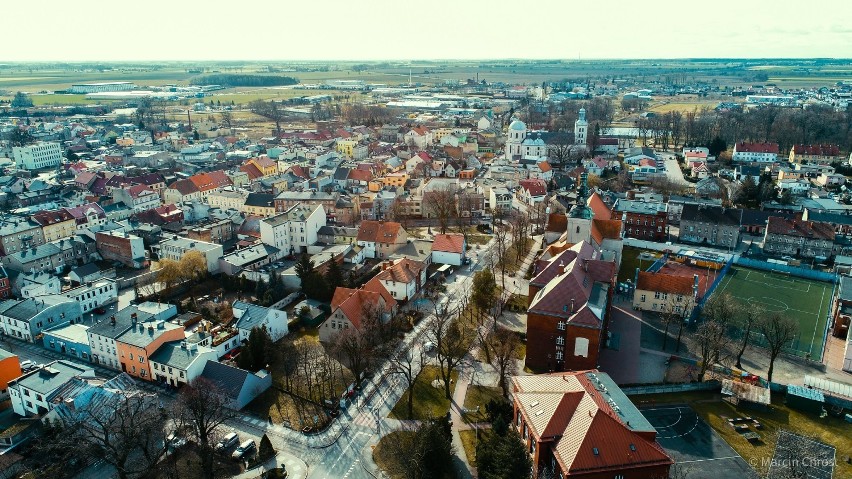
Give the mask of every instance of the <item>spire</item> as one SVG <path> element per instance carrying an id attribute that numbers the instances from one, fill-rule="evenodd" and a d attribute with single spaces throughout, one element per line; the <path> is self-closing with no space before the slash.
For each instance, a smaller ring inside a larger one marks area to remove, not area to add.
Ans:
<path id="1" fill-rule="evenodd" d="M 576 204 L 571 209 L 567 215 L 571 218 L 582 218 L 591 220 L 593 216 L 592 210 L 588 207 L 587 202 L 589 196 L 587 182 L 587 173 L 584 171 L 580 176 L 580 180 L 578 186 Z"/>

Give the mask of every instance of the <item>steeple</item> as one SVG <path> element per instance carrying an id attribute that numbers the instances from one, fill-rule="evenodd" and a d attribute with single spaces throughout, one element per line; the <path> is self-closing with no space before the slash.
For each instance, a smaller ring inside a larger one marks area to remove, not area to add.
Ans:
<path id="1" fill-rule="evenodd" d="M 584 171 L 580 176 L 577 192 L 577 202 L 571 209 L 568 214 L 569 218 L 573 218 L 592 219 L 593 215 L 592 209 L 588 207 L 587 202 L 589 196 L 587 182 L 587 173 Z"/>

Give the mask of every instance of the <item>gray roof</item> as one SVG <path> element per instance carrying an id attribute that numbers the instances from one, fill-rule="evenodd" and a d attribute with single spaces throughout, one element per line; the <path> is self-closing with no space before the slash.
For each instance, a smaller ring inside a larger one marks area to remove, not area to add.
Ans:
<path id="1" fill-rule="evenodd" d="M 841 275 L 838 290 L 838 299 L 845 301 L 852 301 L 852 276 Z"/>
<path id="2" fill-rule="evenodd" d="M 161 321 L 147 321 L 145 322 L 139 322 L 115 338 L 117 341 L 137 347 L 144 348 L 148 346 L 165 332 L 182 327 L 172 323 Z"/>
<path id="3" fill-rule="evenodd" d="M 615 210 L 621 212 L 626 212 L 630 213 L 654 215 L 660 212 L 667 212 L 667 204 L 659 202 L 649 202 L 630 200 L 618 200 L 615 206 Z"/>
<path id="4" fill-rule="evenodd" d="M 174 236 L 174 237 L 161 241 L 159 246 L 167 245 L 171 245 L 184 250 L 190 250 L 190 249 L 202 252 L 207 252 L 221 247 L 221 245 L 206 242 L 194 239 L 190 239 L 178 236 Z"/>
<path id="5" fill-rule="evenodd" d="M 241 317 L 236 321 L 235 326 L 239 329 L 243 329 L 250 330 L 257 326 L 259 326 L 269 313 L 269 308 L 264 307 L 241 301 L 235 301 L 232 308 L 245 311 Z"/>
<path id="6" fill-rule="evenodd" d="M 248 371 L 226 365 L 213 361 L 208 361 L 205 366 L 201 376 L 212 383 L 225 395 L 236 400 L 247 378 L 250 373 Z"/>
<path id="7" fill-rule="evenodd" d="M 184 370 L 186 370 L 193 361 L 198 358 L 201 353 L 210 350 L 207 348 L 202 349 L 198 347 L 190 348 L 182 347 L 183 341 L 172 341 L 162 344 L 149 358 L 150 361 Z"/>
<path id="8" fill-rule="evenodd" d="M 8 255 L 10 258 L 14 258 L 18 263 L 26 263 L 43 259 L 59 254 L 61 251 L 59 247 L 52 243 L 45 244 L 30 248 Z"/>
<path id="9" fill-rule="evenodd" d="M 92 274 L 100 272 L 100 268 L 94 263 L 89 263 L 72 269 L 72 272 L 76 274 L 81 278 Z"/>
<path id="10" fill-rule="evenodd" d="M 142 322 L 150 320 L 154 315 L 141 311 L 135 304 L 122 309 L 114 314 L 116 320 L 113 324 L 110 318 L 105 318 L 90 327 L 89 332 L 91 334 L 115 339 L 129 329 L 132 324 L 132 314 L 137 313 L 137 320 Z"/>
<path id="11" fill-rule="evenodd" d="M 307 191 L 283 191 L 275 198 L 290 201 L 306 201 L 313 200 L 326 201 L 337 200 L 338 195 L 331 193 Z"/>
<path id="12" fill-rule="evenodd" d="M 248 265 L 267 257 L 271 255 L 274 256 L 279 250 L 272 246 L 261 243 L 247 248 L 240 249 L 230 254 L 223 256 L 221 259 L 230 264 L 237 266 L 241 266 Z"/>
<path id="13" fill-rule="evenodd" d="M 244 204 L 247 206 L 264 207 L 271 207 L 274 203 L 275 195 L 268 193 L 250 193 L 247 197 Z"/>
<path id="14" fill-rule="evenodd" d="M 89 326 L 81 324 L 67 324 L 65 325 L 59 326 L 49 330 L 44 331 L 45 334 L 72 342 L 89 346 L 89 342 L 87 334 Z"/>
<path id="15" fill-rule="evenodd" d="M 17 355 L 8 351 L 4 349 L 0 348 L 0 360 L 6 359 L 12 357 L 16 357 Z"/>
<path id="16" fill-rule="evenodd" d="M 640 431 L 657 432 L 653 426 L 642 414 L 607 373 L 601 372 L 585 373 L 593 386 L 595 386 L 599 393 L 608 400 L 613 400 L 610 404 L 614 404 L 618 407 L 614 409 L 624 424 L 628 424 L 630 429 L 634 431 Z"/>
<path id="17" fill-rule="evenodd" d="M 46 395 L 60 387 L 73 378 L 83 373 L 88 370 L 85 366 L 68 361 L 62 360 L 57 360 L 22 376 L 14 381 L 17 384 L 38 393 Z"/>
<path id="18" fill-rule="evenodd" d="M 4 236 L 35 228 L 40 228 L 39 224 L 27 218 L 9 216 L 11 217 L 4 217 L 0 223 L 0 236 Z"/>
<path id="19" fill-rule="evenodd" d="M 75 303 L 70 299 L 61 295 L 45 295 L 34 298 L 30 298 L 22 300 L 6 300 L 0 304 L 0 314 L 11 318 L 23 321 L 29 321 L 39 313 L 50 307 L 65 303 Z"/>

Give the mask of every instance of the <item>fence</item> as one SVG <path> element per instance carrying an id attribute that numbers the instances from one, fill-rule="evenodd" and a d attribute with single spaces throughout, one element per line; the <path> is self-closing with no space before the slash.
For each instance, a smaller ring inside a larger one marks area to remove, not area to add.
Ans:
<path id="1" fill-rule="evenodd" d="M 694 307 L 691 313 L 690 322 L 695 322 L 698 318 L 705 304 L 712 294 L 728 273 L 732 264 L 734 263 L 734 257 L 731 257 L 718 272 L 712 284 L 707 289 L 702 297 L 698 301 L 695 308 Z"/>
<path id="2" fill-rule="evenodd" d="M 654 263 L 646 270 L 649 272 L 656 272 L 660 270 L 667 262 L 669 257 L 669 253 L 664 253 L 661 257 L 654 261 Z"/>
<path id="3" fill-rule="evenodd" d="M 642 386 L 626 387 L 621 390 L 627 395 L 642 395 L 649 394 L 672 393 L 696 391 L 721 390 L 721 383 L 714 380 L 709 381 L 692 383 L 680 383 Z"/>
<path id="4" fill-rule="evenodd" d="M 839 280 L 836 274 L 805 268 L 776 263 L 770 263 L 750 258 L 736 257 L 735 263 L 740 266 L 771 272 L 779 272 L 802 278 L 835 283 Z"/>

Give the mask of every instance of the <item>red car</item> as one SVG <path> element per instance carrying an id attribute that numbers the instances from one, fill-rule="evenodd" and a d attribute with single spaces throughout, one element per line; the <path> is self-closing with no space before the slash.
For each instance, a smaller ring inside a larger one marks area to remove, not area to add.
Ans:
<path id="1" fill-rule="evenodd" d="M 104 314 L 107 312 L 105 308 L 101 307 L 99 307 L 94 309 L 94 313 L 99 314 Z"/>

